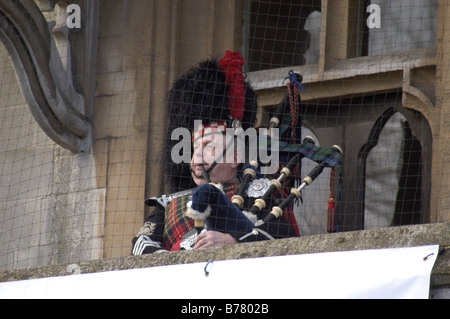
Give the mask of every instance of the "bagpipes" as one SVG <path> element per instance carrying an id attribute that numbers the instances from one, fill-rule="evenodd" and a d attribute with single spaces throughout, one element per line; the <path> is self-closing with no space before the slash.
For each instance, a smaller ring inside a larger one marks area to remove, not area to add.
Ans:
<path id="1" fill-rule="evenodd" d="M 265 138 L 273 138 L 273 132 L 283 121 L 282 116 L 289 107 L 290 121 L 290 132 L 285 144 L 289 145 L 290 153 L 295 153 L 281 170 L 278 177 L 272 179 L 269 186 L 262 195 L 257 198 L 250 210 L 250 215 L 258 216 L 263 209 L 269 209 L 270 213 L 266 216 L 253 222 L 242 211 L 245 196 L 250 184 L 260 175 L 258 161 L 253 161 L 243 170 L 242 179 L 238 193 L 230 199 L 223 193 L 218 185 L 211 184 L 207 173 L 203 170 L 203 176 L 207 183 L 196 187 L 193 192 L 185 215 L 194 220 L 197 233 L 201 232 L 204 228 L 230 234 L 241 241 L 253 235 L 261 234 L 270 239 L 274 239 L 271 235 L 259 228 L 281 218 L 285 209 L 292 204 L 294 200 L 302 198 L 301 192 L 306 187 L 312 184 L 321 173 L 327 168 L 332 169 L 330 185 L 330 197 L 328 205 L 328 232 L 336 232 L 339 196 L 334 196 L 334 187 L 335 169 L 341 166 L 343 152 L 340 147 L 335 145 L 330 148 L 317 147 L 313 138 L 307 137 L 300 143 L 301 134 L 300 97 L 297 88 L 303 88 L 301 84 L 301 75 L 290 71 L 289 75 L 288 90 L 280 104 L 276 107 L 267 129 Z M 296 170 L 304 157 L 318 163 L 303 180 L 299 186 L 291 188 L 290 193 L 279 205 L 270 208 L 266 206 L 276 191 L 280 192 L 287 187 L 284 185 L 294 169 Z"/>

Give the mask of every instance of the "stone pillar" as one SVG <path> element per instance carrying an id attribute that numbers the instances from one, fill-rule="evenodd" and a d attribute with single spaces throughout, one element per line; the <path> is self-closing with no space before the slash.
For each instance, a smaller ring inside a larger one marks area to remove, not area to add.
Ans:
<path id="1" fill-rule="evenodd" d="M 450 149 L 448 143 L 450 135 L 450 60 L 450 5 L 447 1 L 441 0 L 439 4 L 437 35 L 437 56 L 436 60 L 437 66 L 436 81 L 436 117 L 434 121 L 438 128 L 434 130 L 433 145 L 432 180 L 431 217 L 431 222 L 444 221 L 449 221 L 450 217 L 450 198 L 449 194 L 450 182 Z"/>

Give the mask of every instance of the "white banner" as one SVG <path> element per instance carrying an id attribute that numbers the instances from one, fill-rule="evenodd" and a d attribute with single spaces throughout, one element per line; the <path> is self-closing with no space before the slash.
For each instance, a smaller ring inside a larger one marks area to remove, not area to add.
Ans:
<path id="1" fill-rule="evenodd" d="M 83 274 L 12 282 L 0 283 L 0 298 L 136 298 L 159 299 L 265 299 L 334 298 L 374 299 L 379 298 L 429 298 L 429 293 L 431 272 L 438 254 L 438 245 L 418 247 L 337 252 L 259 258 L 166 266 L 88 274 Z"/>

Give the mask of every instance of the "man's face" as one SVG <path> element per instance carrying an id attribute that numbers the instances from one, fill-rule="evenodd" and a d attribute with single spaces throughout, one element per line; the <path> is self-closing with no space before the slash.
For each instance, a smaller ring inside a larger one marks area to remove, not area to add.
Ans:
<path id="1" fill-rule="evenodd" d="M 209 174 L 212 183 L 222 183 L 229 182 L 237 176 L 237 168 L 239 164 L 239 155 L 236 151 L 232 156 L 228 155 L 228 161 L 226 156 L 222 157 L 225 148 L 227 144 L 227 136 L 223 134 L 214 134 L 198 138 L 194 143 L 194 150 L 191 162 L 191 167 L 194 173 L 191 177 L 198 186 L 207 182 L 202 178 L 198 178 L 197 176 L 202 176 L 203 172 L 201 166 L 203 165 L 205 171 L 209 169 L 217 159 L 218 163 Z M 234 146 L 232 143 L 227 151 L 229 154 L 234 152 Z M 231 156 L 232 160 L 229 160 Z"/>

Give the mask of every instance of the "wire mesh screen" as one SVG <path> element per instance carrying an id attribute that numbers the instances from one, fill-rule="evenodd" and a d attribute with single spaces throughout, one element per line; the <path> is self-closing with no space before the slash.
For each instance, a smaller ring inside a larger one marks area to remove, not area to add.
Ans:
<path id="1" fill-rule="evenodd" d="M 385 0 L 309 1 L 145 1 L 99 1 L 94 4 L 87 1 L 54 4 L 46 1 L 0 3 L 2 26 L 0 52 L 0 157 L 0 270 L 169 251 L 197 249 L 238 243 L 435 222 L 449 221 L 445 208 L 447 181 L 445 150 L 449 137 L 445 97 L 448 62 L 436 59 L 446 50 L 444 26 L 449 17 L 438 15 L 447 6 L 436 1 Z"/>

